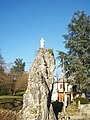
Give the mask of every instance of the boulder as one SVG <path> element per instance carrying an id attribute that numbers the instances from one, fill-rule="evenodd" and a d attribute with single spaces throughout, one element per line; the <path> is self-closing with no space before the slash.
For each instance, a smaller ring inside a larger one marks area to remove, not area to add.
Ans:
<path id="1" fill-rule="evenodd" d="M 53 83 L 53 72 L 55 68 L 55 60 L 53 55 L 49 53 L 49 51 L 44 48 L 40 48 L 32 65 L 29 72 L 28 84 L 27 89 L 23 97 L 23 106 L 20 112 L 19 111 L 19 115 L 17 119 L 20 120 L 56 120 L 55 114 L 54 114 L 51 102 L 51 92 L 50 87 L 49 89 L 51 83 Z"/>

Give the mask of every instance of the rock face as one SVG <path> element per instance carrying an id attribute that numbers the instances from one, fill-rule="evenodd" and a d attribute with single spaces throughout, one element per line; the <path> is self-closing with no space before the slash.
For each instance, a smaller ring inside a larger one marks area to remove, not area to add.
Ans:
<path id="1" fill-rule="evenodd" d="M 52 83 L 53 79 L 53 72 L 55 68 L 55 63 L 54 56 L 49 53 L 47 49 L 41 48 L 38 52 L 36 58 L 33 63 L 31 68 L 29 72 L 29 76 L 27 89 L 23 97 L 23 107 L 21 111 L 20 110 L 19 120 L 56 120 L 56 118 L 54 114 L 52 106 L 50 102 L 51 96 L 51 90 L 49 88 L 50 83 Z"/>

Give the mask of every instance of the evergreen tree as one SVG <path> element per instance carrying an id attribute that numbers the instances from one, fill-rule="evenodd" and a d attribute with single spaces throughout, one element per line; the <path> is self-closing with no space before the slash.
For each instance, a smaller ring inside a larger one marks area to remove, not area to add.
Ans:
<path id="1" fill-rule="evenodd" d="M 10 72 L 11 77 L 12 75 L 12 79 L 11 82 L 12 80 L 11 90 L 13 95 L 15 95 L 17 83 L 17 80 L 20 80 L 20 76 L 21 78 L 24 72 L 25 64 L 26 63 L 22 61 L 24 60 L 17 58 L 19 59 L 17 59 L 14 61 L 15 65 L 13 67 Z"/>
<path id="2" fill-rule="evenodd" d="M 77 84 L 82 92 L 85 89 L 90 87 L 90 16 L 87 16 L 85 12 L 83 10 L 82 12 L 78 11 L 76 12 L 75 12 L 70 23 L 68 25 L 68 29 L 67 27 L 68 32 L 69 33 L 64 35 L 65 40 L 64 44 L 65 42 L 65 48 L 67 48 L 67 53 L 61 52 L 63 51 L 58 51 L 58 56 L 57 58 L 61 60 L 61 64 L 62 62 L 63 57 L 65 61 L 64 60 L 66 75 L 67 78 L 72 78 L 74 79 L 70 81 L 74 84 Z"/>
<path id="3" fill-rule="evenodd" d="M 25 66 L 25 62 L 23 62 L 23 60 L 18 58 L 18 60 L 17 58 L 14 62 L 15 64 L 11 70 L 12 73 L 14 73 L 14 75 L 19 76 L 17 75 L 22 75 L 22 74 L 24 71 Z"/>

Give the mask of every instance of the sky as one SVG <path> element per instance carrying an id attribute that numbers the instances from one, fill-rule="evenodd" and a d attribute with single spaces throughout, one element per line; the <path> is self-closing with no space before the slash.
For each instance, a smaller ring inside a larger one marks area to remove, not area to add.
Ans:
<path id="1" fill-rule="evenodd" d="M 88 16 L 89 14 L 90 16 L 90 0 L 0 0 L 0 51 L 5 61 L 5 63 L 12 63 L 18 58 L 23 59 L 23 62 L 26 62 L 26 65 L 25 70 L 28 71 L 36 55 L 36 54 L 40 47 L 40 41 L 41 37 L 43 37 L 45 41 L 45 47 L 46 49 L 51 48 L 54 50 L 55 58 L 59 55 L 58 54 L 57 50 L 60 50 L 66 52 L 66 50 L 63 43 L 65 40 L 63 37 L 64 34 L 67 34 L 67 26 L 71 21 L 72 17 L 77 10 L 82 11 L 84 10 Z"/>

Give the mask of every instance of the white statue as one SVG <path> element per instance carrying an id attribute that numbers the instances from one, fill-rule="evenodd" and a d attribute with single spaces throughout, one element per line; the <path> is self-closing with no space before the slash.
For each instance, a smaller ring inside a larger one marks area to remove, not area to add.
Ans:
<path id="1" fill-rule="evenodd" d="M 40 48 L 44 48 L 45 44 L 45 42 L 43 38 L 43 36 L 40 41 Z"/>

